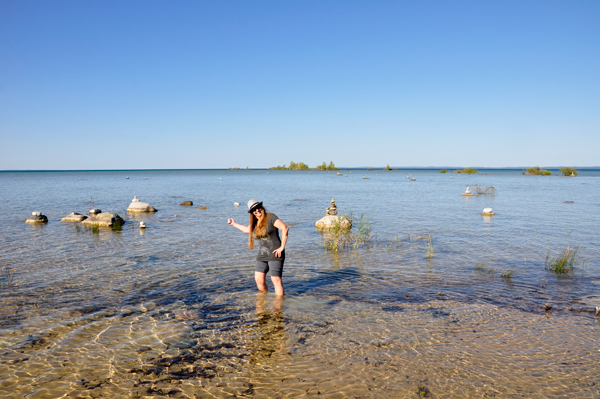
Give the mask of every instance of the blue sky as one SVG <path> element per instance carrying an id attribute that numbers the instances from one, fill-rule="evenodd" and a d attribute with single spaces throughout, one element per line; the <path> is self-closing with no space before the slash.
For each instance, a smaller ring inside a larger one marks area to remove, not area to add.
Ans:
<path id="1" fill-rule="evenodd" d="M 115 169 L 265 167 L 303 161 L 311 166 L 330 161 L 342 166 L 476 166 L 480 167 L 541 166 L 600 166 L 600 1 L 591 1 L 210 1 L 1 1 L 0 6 L 0 169 Z"/>

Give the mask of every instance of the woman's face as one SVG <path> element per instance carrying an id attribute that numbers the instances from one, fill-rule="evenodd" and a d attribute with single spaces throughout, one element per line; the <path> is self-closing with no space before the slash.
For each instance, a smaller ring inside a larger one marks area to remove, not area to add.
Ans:
<path id="1" fill-rule="evenodd" d="M 252 212 L 257 219 L 260 219 L 263 214 L 264 210 L 263 209 L 259 207 Z"/>

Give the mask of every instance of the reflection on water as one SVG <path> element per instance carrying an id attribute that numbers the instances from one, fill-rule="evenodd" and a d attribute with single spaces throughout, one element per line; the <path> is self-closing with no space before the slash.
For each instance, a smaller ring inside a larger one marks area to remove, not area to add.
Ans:
<path id="1" fill-rule="evenodd" d="M 267 295 L 264 293 L 258 293 L 256 304 L 256 325 L 255 336 L 251 341 L 247 348 L 250 352 L 250 363 L 259 365 L 262 363 L 271 363 L 283 358 L 284 353 L 289 354 L 285 346 L 287 338 L 284 332 L 284 319 L 282 313 L 284 303 L 284 299 L 275 297 L 270 309 L 267 306 Z"/>
<path id="2" fill-rule="evenodd" d="M 449 177 L 427 171 L 414 182 L 408 182 L 403 171 L 376 174 L 365 170 L 343 179 L 327 173 L 218 171 L 128 172 L 1 173 L 0 268 L 14 270 L 14 284 L 0 288 L 0 398 L 108 397 L 366 397 L 516 397 L 527 398 L 564 397 L 599 398 L 597 378 L 600 368 L 596 306 L 600 306 L 599 235 L 598 211 L 599 177 L 592 173 L 574 178 L 530 178 L 506 172 L 474 177 Z M 283 279 L 288 294 L 284 300 L 257 293 L 253 278 L 254 251 L 247 251 L 245 238 L 231 231 L 225 222 L 229 216 L 245 221 L 247 213 L 232 202 L 242 202 L 255 195 L 292 227 Z M 342 209 L 365 214 L 377 236 L 363 249 L 335 255 L 323 250 L 323 237 L 313 228 L 334 196 Z M 127 222 L 120 230 L 89 228 L 76 223 L 60 223 L 60 218 L 74 211 L 84 213 L 93 195 L 94 207 L 119 213 Z M 585 266 L 564 277 L 544 270 L 544 259 L 549 248 L 555 253 L 570 244 L 580 246 Z M 126 208 L 134 194 L 160 210 L 150 215 L 127 214 Z M 491 197 L 462 197 L 465 187 L 476 183 L 496 186 L 498 193 Z M 34 209 L 49 216 L 49 224 L 35 227 L 23 222 Z M 207 210 L 179 206 L 182 198 L 207 206 Z M 480 213 L 487 206 L 498 214 L 486 220 Z M 425 254 L 429 235 L 434 249 L 432 259 Z M 508 270 L 515 270 L 511 279 L 501 277 Z M 140 220 L 149 227 L 139 230 Z"/>

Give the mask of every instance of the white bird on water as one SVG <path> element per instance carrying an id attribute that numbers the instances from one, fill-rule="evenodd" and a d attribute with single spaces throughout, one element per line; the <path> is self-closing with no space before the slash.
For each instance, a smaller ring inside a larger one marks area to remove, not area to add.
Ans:
<path id="1" fill-rule="evenodd" d="M 233 205 L 235 206 L 239 206 L 240 204 L 236 202 L 234 202 Z"/>

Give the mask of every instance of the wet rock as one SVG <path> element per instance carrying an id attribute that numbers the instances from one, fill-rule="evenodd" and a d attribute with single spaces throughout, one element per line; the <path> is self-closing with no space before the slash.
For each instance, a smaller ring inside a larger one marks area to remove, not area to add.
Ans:
<path id="1" fill-rule="evenodd" d="M 153 207 L 147 203 L 140 202 L 140 201 L 135 195 L 134 198 L 129 206 L 127 210 L 129 212 L 156 212 L 157 210 Z"/>
<path id="2" fill-rule="evenodd" d="M 72 213 L 66 216 L 61 219 L 62 222 L 80 222 L 88 218 L 88 216 L 87 215 L 83 215 L 76 212 L 72 212 Z"/>
<path id="3" fill-rule="evenodd" d="M 126 222 L 116 213 L 108 212 L 106 213 L 101 213 L 96 215 L 92 215 L 88 218 L 82 221 L 82 224 L 91 226 L 108 227 L 114 227 L 123 225 Z"/>
<path id="4" fill-rule="evenodd" d="M 39 212 L 32 212 L 32 216 L 29 217 L 26 221 L 26 223 L 34 224 L 43 223 L 47 223 L 48 221 L 47 217 Z"/>
<path id="5" fill-rule="evenodd" d="M 193 202 L 191 201 L 185 201 L 181 203 L 180 202 L 180 206 L 192 206 L 193 204 Z"/>

